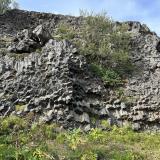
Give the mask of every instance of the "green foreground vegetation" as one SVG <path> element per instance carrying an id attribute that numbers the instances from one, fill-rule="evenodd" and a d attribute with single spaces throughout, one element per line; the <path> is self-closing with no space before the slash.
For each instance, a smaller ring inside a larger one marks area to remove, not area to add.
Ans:
<path id="1" fill-rule="evenodd" d="M 82 132 L 79 128 L 71 131 L 67 131 L 60 129 L 57 125 L 53 124 L 43 124 L 33 123 L 31 126 L 29 115 L 27 118 L 23 119 L 13 116 L 11 116 L 0 121 L 0 160 L 152 160 L 159 160 L 160 154 L 160 134 L 156 133 L 138 133 L 134 132 L 128 127 L 123 128 L 119 128 L 115 126 L 109 127 L 104 121 L 102 125 L 107 125 L 109 131 L 103 131 L 97 128 L 93 129 L 87 133 Z"/>

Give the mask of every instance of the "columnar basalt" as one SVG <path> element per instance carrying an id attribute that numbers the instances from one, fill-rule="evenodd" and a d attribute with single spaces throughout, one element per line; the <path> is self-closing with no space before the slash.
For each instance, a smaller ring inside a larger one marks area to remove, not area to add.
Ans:
<path id="1" fill-rule="evenodd" d="M 93 73 L 85 57 L 79 54 L 77 49 L 70 42 L 65 40 L 59 41 L 53 39 L 50 31 L 55 31 L 57 24 L 61 21 L 65 21 L 73 25 L 78 26 L 82 23 L 83 17 L 76 17 L 57 15 L 46 13 L 29 12 L 18 10 L 11 10 L 0 16 L 0 116 L 3 117 L 10 115 L 26 116 L 30 112 L 34 113 L 34 119 L 43 122 L 55 122 L 60 124 L 65 128 L 81 127 L 87 131 L 92 127 L 102 127 L 99 122 L 103 119 L 107 120 L 109 124 L 125 125 L 130 122 L 135 130 L 160 130 L 160 89 L 159 85 L 160 81 L 160 39 L 156 34 L 152 32 L 144 25 L 142 25 L 138 22 L 126 22 L 128 25 L 128 30 L 132 36 L 132 47 L 130 53 L 130 57 L 136 69 L 131 75 L 127 77 L 128 82 L 124 88 L 126 99 L 130 99 L 131 103 L 119 99 L 111 96 L 112 89 L 106 87 L 101 79 Z"/>

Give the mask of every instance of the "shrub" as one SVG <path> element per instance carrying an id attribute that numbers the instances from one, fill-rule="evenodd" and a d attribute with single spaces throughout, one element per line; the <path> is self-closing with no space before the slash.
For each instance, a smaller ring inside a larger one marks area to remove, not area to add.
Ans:
<path id="1" fill-rule="evenodd" d="M 111 156 L 113 158 L 111 159 L 120 160 L 144 160 L 144 157 L 141 155 L 137 153 L 129 152 L 131 151 L 120 152 L 114 151 Z"/>
<path id="2" fill-rule="evenodd" d="M 105 129 L 111 130 L 112 128 L 108 121 L 106 120 L 101 120 L 100 125 L 101 123 L 101 126 Z"/>
<path id="3" fill-rule="evenodd" d="M 0 14 L 4 13 L 6 10 L 10 9 L 10 4 L 13 2 L 10 0 L 1 0 L 0 3 Z"/>
<path id="4" fill-rule="evenodd" d="M 91 141 L 102 142 L 104 137 L 104 132 L 100 129 L 97 128 L 93 129 L 89 132 L 88 137 L 89 141 Z"/>
<path id="5" fill-rule="evenodd" d="M 82 133 L 80 129 L 75 129 L 68 134 L 66 134 L 66 141 L 67 141 L 69 146 L 72 150 L 76 150 L 78 146 L 86 143 L 86 140 L 82 138 Z"/>
<path id="6" fill-rule="evenodd" d="M 122 81 L 120 76 L 113 70 L 104 68 L 104 67 L 94 64 L 91 64 L 91 68 L 93 71 L 94 72 L 99 76 L 100 76 L 105 83 L 111 86 L 114 86 L 122 84 Z"/>
<path id="7" fill-rule="evenodd" d="M 94 64 L 101 68 L 100 70 L 105 69 L 105 73 L 101 74 L 103 80 L 112 85 L 119 82 L 121 78 L 123 79 L 126 75 L 131 74 L 135 69 L 129 58 L 130 44 L 130 35 L 127 31 L 128 26 L 124 24 L 119 24 L 115 22 L 103 12 L 98 14 L 81 11 L 81 15 L 83 18 L 82 22 L 80 26 L 76 27 L 65 22 L 60 22 L 57 27 L 57 29 L 54 34 L 55 34 L 54 39 L 67 39 L 74 43 L 78 48 L 80 53 L 86 56 L 89 63 Z"/>
<path id="8" fill-rule="evenodd" d="M 23 129 L 27 126 L 27 122 L 23 119 L 20 118 L 16 116 L 10 116 L 4 119 L 0 122 L 0 131 L 2 132 L 6 132 L 10 130 L 14 129 L 18 130 L 16 129 Z"/>
<path id="9" fill-rule="evenodd" d="M 124 25 L 117 24 L 110 19 L 106 14 L 106 12 L 103 12 L 99 14 L 90 13 L 81 11 L 83 17 L 85 17 L 85 21 L 81 28 L 80 36 L 83 40 L 83 44 L 80 48 L 81 53 L 86 55 L 91 62 L 96 62 L 96 63 L 101 65 L 106 68 L 107 67 L 113 68 L 115 70 L 119 71 L 120 74 L 123 74 L 127 72 L 132 71 L 132 65 L 129 59 L 130 41 L 130 36 L 128 32 L 127 31 L 127 25 L 123 24 Z"/>
<path id="10" fill-rule="evenodd" d="M 93 151 L 88 151 L 90 152 L 87 152 L 84 154 L 83 155 L 81 158 L 81 160 L 97 160 L 98 157 L 96 153 L 91 152 Z"/>
<path id="11" fill-rule="evenodd" d="M 18 6 L 18 3 L 16 1 L 12 0 L 0 0 L 0 14 L 1 14 L 8 10 L 12 8 L 14 9 L 20 8 Z M 11 6 L 12 4 L 12 7 Z"/>
<path id="12" fill-rule="evenodd" d="M 69 40 L 75 39 L 74 38 L 76 34 L 76 32 L 73 27 L 73 26 L 70 25 L 70 24 L 63 22 L 62 22 L 58 24 L 57 27 L 57 28 L 53 36 L 54 39 L 60 40 L 64 39 Z"/>
<path id="13" fill-rule="evenodd" d="M 55 123 L 48 125 L 50 124 L 43 124 L 37 123 L 33 123 L 30 129 L 30 132 L 31 138 L 36 140 L 41 139 L 42 141 L 47 138 L 47 139 L 52 140 L 56 139 L 56 133 L 54 131 L 55 127 L 56 129 L 56 124 L 53 124 Z"/>

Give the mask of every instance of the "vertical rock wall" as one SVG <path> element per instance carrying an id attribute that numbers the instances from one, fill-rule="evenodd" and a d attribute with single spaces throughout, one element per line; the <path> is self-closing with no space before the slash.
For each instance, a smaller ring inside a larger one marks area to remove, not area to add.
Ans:
<path id="1" fill-rule="evenodd" d="M 20 55 L 9 53 L 6 49 L 10 44 L 18 32 L 24 29 L 29 29 L 33 31 L 39 24 L 44 24 L 48 26 L 49 31 L 53 31 L 56 25 L 61 21 L 65 21 L 77 26 L 81 25 L 82 17 L 75 17 L 33 12 L 22 11 L 18 10 L 12 10 L 0 16 L 0 91 L 0 116 L 3 117 L 10 114 L 15 114 L 20 116 L 24 116 L 30 112 L 34 112 L 35 118 L 45 122 L 56 122 L 67 128 L 79 127 L 80 126 L 86 130 L 90 130 L 90 127 L 100 126 L 100 122 L 103 118 L 111 124 L 125 125 L 130 122 L 135 130 L 160 130 L 160 65 L 160 40 L 158 36 L 152 32 L 144 25 L 142 25 L 138 22 L 127 22 L 129 29 L 132 34 L 132 49 L 130 53 L 131 59 L 135 67 L 135 72 L 127 78 L 128 82 L 125 88 L 125 92 L 126 101 L 121 101 L 115 97 L 113 99 L 109 93 L 111 91 L 105 87 L 101 79 L 92 72 L 84 57 L 78 54 L 76 49 L 67 41 L 56 41 L 47 39 L 46 44 L 40 44 L 41 39 L 37 41 L 27 32 L 27 36 L 24 40 L 19 39 L 20 43 L 18 51 L 24 50 L 32 53 L 21 53 Z M 30 50 L 34 43 L 36 45 Z M 131 103 L 127 104 L 129 100 Z M 95 116 L 97 120 L 95 123 Z"/>

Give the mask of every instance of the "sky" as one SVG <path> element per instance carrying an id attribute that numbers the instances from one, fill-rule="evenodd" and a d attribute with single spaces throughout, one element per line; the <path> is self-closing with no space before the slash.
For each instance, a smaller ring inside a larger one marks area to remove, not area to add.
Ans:
<path id="1" fill-rule="evenodd" d="M 159 36 L 160 34 L 160 0 L 17 0 L 20 5 L 20 9 L 36 11 L 63 14 L 69 14 L 77 16 L 79 15 L 79 10 L 82 9 L 90 11 L 99 12 L 103 10 L 107 11 L 108 16 L 112 17 L 113 20 L 120 21 L 139 21 L 142 23 L 147 24 L 147 25 L 151 30 L 156 32 Z"/>

